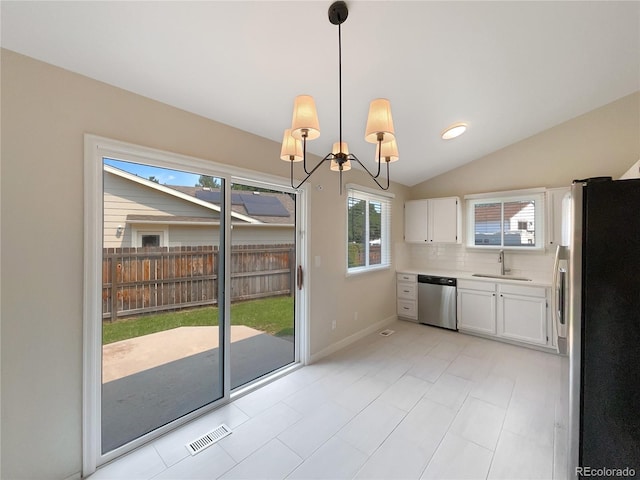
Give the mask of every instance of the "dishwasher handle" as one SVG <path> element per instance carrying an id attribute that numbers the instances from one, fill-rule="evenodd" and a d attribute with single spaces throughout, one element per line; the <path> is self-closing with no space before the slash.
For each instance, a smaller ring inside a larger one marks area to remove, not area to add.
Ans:
<path id="1" fill-rule="evenodd" d="M 441 277 L 429 275 L 418 275 L 418 280 L 417 278 L 418 283 L 429 284 L 441 285 L 446 286 L 451 286 L 455 287 L 457 284 L 457 279 L 448 277 Z"/>

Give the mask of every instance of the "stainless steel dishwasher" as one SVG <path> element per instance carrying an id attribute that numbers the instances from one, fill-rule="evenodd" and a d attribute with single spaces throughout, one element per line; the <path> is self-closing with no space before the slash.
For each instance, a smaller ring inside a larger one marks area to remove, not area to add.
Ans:
<path id="1" fill-rule="evenodd" d="M 418 275 L 418 319 L 419 323 L 436 326 L 453 330 L 457 330 L 456 307 L 456 287 L 457 283 L 455 278 L 451 278 L 425 275 Z"/>

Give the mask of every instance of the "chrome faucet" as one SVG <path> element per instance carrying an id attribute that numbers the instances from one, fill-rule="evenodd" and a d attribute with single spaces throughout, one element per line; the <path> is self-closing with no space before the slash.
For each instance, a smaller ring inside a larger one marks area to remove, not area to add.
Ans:
<path id="1" fill-rule="evenodd" d="M 500 263 L 501 269 L 501 275 L 504 275 L 510 272 L 510 269 L 506 269 L 505 267 L 505 263 L 504 250 L 500 250 L 499 253 L 498 262 Z"/>

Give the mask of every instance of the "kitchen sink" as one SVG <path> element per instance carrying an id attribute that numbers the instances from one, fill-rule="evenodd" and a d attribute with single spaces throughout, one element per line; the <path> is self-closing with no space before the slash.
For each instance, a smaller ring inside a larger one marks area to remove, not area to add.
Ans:
<path id="1" fill-rule="evenodd" d="M 532 281 L 531 279 L 522 277 L 517 277 L 508 275 L 490 274 L 485 274 L 475 273 L 471 276 L 488 278 L 503 279 L 507 280 L 526 281 Z"/>

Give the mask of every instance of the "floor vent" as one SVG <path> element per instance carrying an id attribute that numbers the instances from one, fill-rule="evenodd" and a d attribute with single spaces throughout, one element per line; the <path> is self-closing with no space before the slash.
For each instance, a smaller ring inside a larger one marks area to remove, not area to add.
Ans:
<path id="1" fill-rule="evenodd" d="M 189 443 L 185 445 L 191 455 L 195 455 L 233 432 L 232 430 L 224 424 L 221 424 L 220 426 Z"/>
<path id="2" fill-rule="evenodd" d="M 390 329 L 387 329 L 380 332 L 381 337 L 382 336 L 384 336 L 386 337 L 391 335 L 396 332 L 395 331 Z"/>

